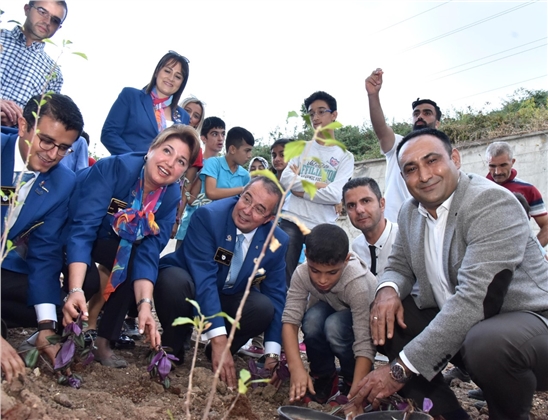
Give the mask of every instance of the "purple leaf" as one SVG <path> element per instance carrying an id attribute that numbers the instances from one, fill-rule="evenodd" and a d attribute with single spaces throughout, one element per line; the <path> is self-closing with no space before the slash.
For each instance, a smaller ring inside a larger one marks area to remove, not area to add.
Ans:
<path id="1" fill-rule="evenodd" d="M 408 408 L 409 404 L 406 402 L 397 402 L 395 405 L 398 410 L 403 411 Z"/>
<path id="2" fill-rule="evenodd" d="M 68 377 L 68 385 L 74 388 L 79 389 L 81 385 L 81 380 L 78 379 L 71 375 L 71 376 Z"/>
<path id="3" fill-rule="evenodd" d="M 278 365 L 277 371 L 276 371 L 278 378 L 279 378 L 283 381 L 285 381 L 289 379 L 290 378 L 290 374 L 287 363 L 285 362 L 280 362 Z"/>
<path id="4" fill-rule="evenodd" d="M 158 372 L 161 380 L 163 380 L 167 377 L 170 372 L 171 368 L 171 363 L 167 357 L 162 357 L 159 362 L 158 365 Z"/>
<path id="5" fill-rule="evenodd" d="M 340 405 L 344 405 L 348 403 L 349 401 L 347 396 L 340 394 L 342 395 L 338 395 L 335 399 L 336 403 Z"/>
<path id="6" fill-rule="evenodd" d="M 90 351 L 87 355 L 86 359 L 82 362 L 83 366 L 87 366 L 89 364 L 94 360 L 94 356 L 93 352 Z"/>
<path id="7" fill-rule="evenodd" d="M 433 401 L 428 398 L 424 398 L 423 403 L 423 411 L 427 413 L 431 410 L 433 406 Z"/>
<path id="8" fill-rule="evenodd" d="M 73 340 L 68 339 L 62 346 L 56 356 L 54 369 L 57 370 L 62 368 L 66 366 L 70 363 L 74 356 L 75 350 L 75 344 Z"/>
<path id="9" fill-rule="evenodd" d="M 178 360 L 180 359 L 175 356 L 171 354 L 168 354 L 166 355 L 169 360 L 178 361 L 180 361 Z"/>
<path id="10" fill-rule="evenodd" d="M 248 362 L 248 364 L 249 370 L 252 376 L 256 376 L 258 372 L 257 366 L 254 360 L 250 358 Z"/>

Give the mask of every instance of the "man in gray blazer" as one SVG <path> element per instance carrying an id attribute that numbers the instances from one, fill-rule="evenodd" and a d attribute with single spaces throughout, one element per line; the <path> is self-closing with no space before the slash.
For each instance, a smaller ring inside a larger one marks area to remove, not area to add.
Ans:
<path id="1" fill-rule="evenodd" d="M 478 175 L 460 172 L 460 156 L 446 135 L 438 130 L 427 128 L 410 133 L 399 143 L 397 153 L 400 171 L 413 198 L 403 205 L 398 218 L 399 231 L 384 273 L 380 278 L 376 296 L 371 309 L 371 329 L 374 342 L 393 362 L 373 371 L 362 380 L 359 399 L 365 398 L 370 402 L 397 392 L 404 397 L 414 399 L 420 407 L 425 396 L 434 401 L 431 414 L 448 420 L 469 418 L 440 374 L 448 362 L 463 366 L 484 392 L 491 419 L 527 419 L 535 390 L 548 390 L 548 263 L 543 257 L 531 231 L 523 208 L 510 192 Z M 417 282 L 418 293 L 411 292 Z"/>

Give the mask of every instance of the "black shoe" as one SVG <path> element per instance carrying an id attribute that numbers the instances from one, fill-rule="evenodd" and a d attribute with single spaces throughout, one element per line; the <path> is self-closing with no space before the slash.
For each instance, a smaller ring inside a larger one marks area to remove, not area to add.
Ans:
<path id="1" fill-rule="evenodd" d="M 139 340 L 141 339 L 141 335 L 139 332 L 138 327 L 136 324 L 136 319 L 134 318 L 126 318 L 126 319 L 123 324 L 122 329 L 122 333 L 126 335 L 130 338 L 135 340 Z"/>
<path id="2" fill-rule="evenodd" d="M 131 349 L 135 348 L 135 341 L 126 335 L 122 333 L 118 339 L 119 340 L 111 340 L 110 345 L 111 348 L 120 349 Z"/>
<path id="3" fill-rule="evenodd" d="M 474 399 L 482 401 L 485 401 L 485 398 L 482 389 L 478 389 L 475 389 L 468 391 L 468 397 Z"/>
<path id="4" fill-rule="evenodd" d="M 458 379 L 462 381 L 463 382 L 468 382 L 472 381 L 468 373 L 463 369 L 461 369 L 457 367 L 453 367 L 453 368 L 443 375 L 445 383 L 448 385 L 450 385 L 453 379 Z"/>
<path id="5" fill-rule="evenodd" d="M 316 402 L 320 404 L 325 404 L 333 397 L 339 393 L 338 385 L 339 381 L 337 373 L 333 372 L 332 374 L 324 376 L 311 375 L 312 379 L 313 377 L 314 388 L 317 394 L 313 395 L 307 392 L 303 400 L 307 404 L 312 401 Z"/>
<path id="6" fill-rule="evenodd" d="M 347 396 L 349 393 L 352 385 L 352 381 L 349 381 L 343 378 L 340 378 L 339 380 L 338 387 L 341 394 L 342 395 Z"/>

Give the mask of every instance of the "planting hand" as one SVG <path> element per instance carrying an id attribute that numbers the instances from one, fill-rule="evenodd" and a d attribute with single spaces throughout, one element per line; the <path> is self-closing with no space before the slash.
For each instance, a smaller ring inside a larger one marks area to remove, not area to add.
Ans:
<path id="1" fill-rule="evenodd" d="M 237 381 L 233 357 L 229 354 L 225 359 L 219 374 L 220 378 L 230 387 L 234 389 L 237 385 Z M 221 335 L 211 339 L 212 356 L 211 354 L 212 362 L 212 368 L 215 373 L 219 367 L 222 354 L 227 344 L 227 335 Z"/>
<path id="2" fill-rule="evenodd" d="M 159 347 L 161 343 L 161 338 L 159 333 L 157 329 L 156 322 L 152 314 L 151 310 L 151 306 L 146 304 L 139 305 L 139 315 L 138 313 L 139 326 L 138 326 L 140 334 L 146 334 L 145 342 L 149 341 L 151 348 L 155 349 Z"/>
<path id="3" fill-rule="evenodd" d="M 301 399 L 306 394 L 307 388 L 314 395 L 316 394 L 314 388 L 312 380 L 310 376 L 302 366 L 298 366 L 300 367 L 291 372 L 290 381 L 290 389 L 289 396 L 290 402 Z"/>
<path id="4" fill-rule="evenodd" d="M 12 379 L 16 377 L 20 374 L 25 375 L 25 365 L 22 359 L 14 348 L 2 337 L 0 347 L 1 352 L 0 357 L 1 369 L 3 373 L 4 371 L 6 381 L 9 383 Z"/>
<path id="5" fill-rule="evenodd" d="M 395 289 L 391 287 L 384 287 L 378 291 L 370 311 L 370 325 L 373 341 L 375 345 L 384 345 L 386 339 L 392 339 L 394 330 L 394 323 L 395 319 L 401 327 L 405 329 L 406 325 L 404 322 L 404 310 L 400 299 Z"/>
<path id="6" fill-rule="evenodd" d="M 375 409 L 379 404 L 378 398 L 386 398 L 403 388 L 404 384 L 396 381 L 391 377 L 389 364 L 374 370 L 361 380 L 358 385 L 360 388 L 358 396 L 354 402 L 356 406 L 360 406 L 363 400 L 365 399 L 371 403 Z"/>
<path id="7" fill-rule="evenodd" d="M 62 309 L 63 315 L 63 325 L 66 326 L 72 322 L 82 313 L 81 319 L 86 322 L 88 318 L 88 311 L 86 303 L 85 295 L 80 292 L 75 292 L 68 295 L 67 300 Z"/>
<path id="8" fill-rule="evenodd" d="M 55 364 L 55 359 L 58 352 L 62 345 L 58 344 L 52 345 L 47 339 L 48 336 L 51 336 L 57 333 L 53 330 L 43 330 L 38 332 L 38 336 L 36 340 L 36 347 L 41 353 L 46 355 L 51 361 L 53 367 Z"/>

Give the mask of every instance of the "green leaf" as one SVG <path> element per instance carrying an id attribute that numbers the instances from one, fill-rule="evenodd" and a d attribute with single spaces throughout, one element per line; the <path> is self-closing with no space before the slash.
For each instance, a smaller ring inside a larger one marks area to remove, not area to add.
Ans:
<path id="1" fill-rule="evenodd" d="M 86 54 L 81 52 L 72 52 L 72 54 L 79 56 L 87 60 L 88 60 L 88 58 Z"/>
<path id="2" fill-rule="evenodd" d="M 314 183 L 311 182 L 303 179 L 301 182 L 304 190 L 310 197 L 313 201 L 313 199 L 317 191 L 317 189 Z"/>
<path id="3" fill-rule="evenodd" d="M 28 351 L 24 358 L 25 364 L 26 366 L 32 369 L 36 366 L 38 360 L 39 354 L 38 348 L 34 348 L 29 351 Z"/>
<path id="4" fill-rule="evenodd" d="M 297 117 L 298 119 L 299 115 L 296 111 L 290 111 L 287 116 L 286 121 L 290 119 L 291 118 Z"/>
<path id="5" fill-rule="evenodd" d="M 187 317 L 178 317 L 173 321 L 172 326 L 177 326 L 189 324 L 195 325 L 195 322 L 191 319 Z"/>
<path id="6" fill-rule="evenodd" d="M 170 387 L 170 382 L 171 384 L 169 377 L 166 377 L 163 382 L 164 388 L 167 389 Z"/>
<path id="7" fill-rule="evenodd" d="M 290 142 L 285 145 L 284 152 L 284 160 L 285 162 L 289 162 L 290 160 L 299 156 L 302 154 L 306 145 L 306 141 L 302 140 L 300 140 L 296 141 Z"/>
<path id="8" fill-rule="evenodd" d="M 53 41 L 50 40 L 52 39 L 46 38 L 41 41 L 48 43 L 52 45 L 57 46 Z"/>
<path id="9" fill-rule="evenodd" d="M 279 182 L 276 176 L 272 171 L 266 169 L 264 170 L 259 170 L 251 172 L 252 176 L 263 176 L 269 179 L 275 183 L 282 192 L 282 194 L 286 194 L 283 188 Z"/>
<path id="10" fill-rule="evenodd" d="M 323 162 L 317 157 L 313 157 L 310 159 L 317 163 L 319 168 L 320 168 L 320 173 L 322 182 L 325 182 L 327 178 L 327 173 L 323 167 Z"/>
<path id="11" fill-rule="evenodd" d="M 245 383 L 247 383 L 251 378 L 251 373 L 246 369 L 242 369 L 239 375 L 241 380 Z"/>
<path id="12" fill-rule="evenodd" d="M 63 40 L 64 45 L 68 45 L 73 44 L 73 42 L 69 40 Z"/>
<path id="13" fill-rule="evenodd" d="M 236 320 L 224 312 L 220 312 L 206 318 L 207 319 L 209 319 L 217 317 L 223 317 L 227 319 L 233 326 Z M 238 323 L 236 327 L 237 328 L 239 329 L 240 328 L 240 324 Z"/>
<path id="14" fill-rule="evenodd" d="M 312 126 L 311 117 L 307 113 L 303 115 L 303 118 L 307 126 L 311 128 Z"/>
<path id="15" fill-rule="evenodd" d="M 62 385 L 67 383 L 67 377 L 64 375 L 60 375 L 57 380 L 57 383 Z"/>
<path id="16" fill-rule="evenodd" d="M 85 335 L 82 334 L 74 336 L 74 340 L 76 345 L 81 348 L 83 348 L 85 347 L 85 343 L 84 336 Z"/>
<path id="17" fill-rule="evenodd" d="M 186 302 L 187 301 L 191 304 L 196 308 L 198 313 L 201 315 L 201 309 L 197 301 L 186 298 Z"/>
<path id="18" fill-rule="evenodd" d="M 62 337 L 56 334 L 48 336 L 46 338 L 51 345 L 55 345 L 59 343 L 61 341 Z"/>
<path id="19" fill-rule="evenodd" d="M 346 151 L 347 150 L 346 146 L 342 142 L 332 139 L 324 139 L 326 140 L 322 140 L 326 146 L 336 146 L 340 147 L 343 151 Z"/>
<path id="20" fill-rule="evenodd" d="M 340 122 L 336 121 L 333 122 L 323 127 L 322 126 L 321 131 L 330 130 L 334 130 L 343 127 L 343 126 Z"/>
<path id="21" fill-rule="evenodd" d="M 245 394 L 247 391 L 247 386 L 240 378 L 238 381 L 238 392 L 241 394 Z"/>

